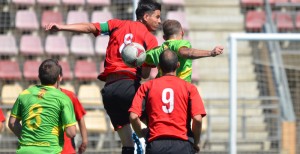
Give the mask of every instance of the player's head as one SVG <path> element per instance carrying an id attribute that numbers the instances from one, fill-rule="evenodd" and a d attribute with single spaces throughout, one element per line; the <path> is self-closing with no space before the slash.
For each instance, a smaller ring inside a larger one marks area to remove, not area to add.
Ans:
<path id="1" fill-rule="evenodd" d="M 62 70 L 60 65 L 59 64 L 57 60 L 52 59 L 48 59 L 44 61 L 43 61 L 41 65 L 39 67 L 39 74 L 38 76 L 40 80 L 42 85 L 52 85 L 56 84 L 56 82 L 60 80 L 60 74 L 62 74 Z"/>
<path id="2" fill-rule="evenodd" d="M 161 11 L 161 7 L 160 3 L 159 3 L 154 0 L 140 0 L 138 4 L 138 6 L 135 13 L 136 13 L 137 20 L 143 22 L 141 23 L 145 24 L 149 31 L 153 31 L 157 30 L 161 22 L 160 15 Z"/>
<path id="3" fill-rule="evenodd" d="M 177 54 L 169 49 L 164 50 L 160 55 L 159 58 L 159 62 L 158 66 L 161 70 L 163 74 L 175 72 L 176 70 L 179 66 L 178 58 Z"/>
<path id="4" fill-rule="evenodd" d="M 166 20 L 165 22 L 164 20 L 162 27 L 163 27 L 164 39 L 167 40 L 171 38 L 179 38 L 177 37 L 182 38 L 183 36 L 183 30 L 181 25 L 179 21 L 175 20 Z"/>

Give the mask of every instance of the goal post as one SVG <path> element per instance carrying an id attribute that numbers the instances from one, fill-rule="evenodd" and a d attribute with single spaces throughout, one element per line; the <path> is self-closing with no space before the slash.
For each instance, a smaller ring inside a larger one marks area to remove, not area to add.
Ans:
<path id="1" fill-rule="evenodd" d="M 300 35 L 295 33 L 296 34 L 284 33 L 232 33 L 229 37 L 228 44 L 229 42 L 229 53 L 228 57 L 229 63 L 229 121 L 229 149 L 229 154 L 237 154 L 237 101 L 238 97 L 237 92 L 238 94 L 237 87 L 237 70 L 238 72 L 237 66 L 238 58 L 237 49 L 237 45 L 238 41 L 300 41 Z M 282 108 L 283 100 L 285 98 L 284 106 L 289 109 L 286 110 L 282 109 L 282 118 L 287 121 L 295 121 L 295 116 L 294 112 L 287 112 L 289 111 L 293 111 L 293 105 L 291 101 L 290 96 L 284 96 L 280 95 L 280 103 Z M 283 87 L 281 90 L 287 90 Z M 290 101 L 285 100 L 289 99 Z M 278 81 L 281 82 L 283 81 Z"/>

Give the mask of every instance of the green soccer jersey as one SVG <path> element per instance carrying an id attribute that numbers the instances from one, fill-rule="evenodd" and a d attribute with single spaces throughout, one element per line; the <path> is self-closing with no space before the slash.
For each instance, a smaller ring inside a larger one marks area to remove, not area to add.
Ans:
<path id="1" fill-rule="evenodd" d="M 52 86 L 48 86 L 36 85 L 38 86 L 33 86 L 23 91 L 18 97 L 13 107 L 11 112 L 11 116 L 15 117 L 21 120 L 22 124 L 22 132 L 20 140 L 19 138 L 20 147 L 17 151 L 17 153 L 25 154 L 29 153 L 39 153 L 56 154 L 61 152 L 63 145 L 63 139 L 64 135 L 63 132 L 65 127 L 68 127 L 76 124 L 76 121 L 73 106 L 71 100 L 64 93 Z"/>
<path id="2" fill-rule="evenodd" d="M 145 63 L 149 65 L 153 65 L 157 66 L 159 62 L 159 57 L 162 52 L 166 49 L 169 49 L 173 51 L 177 54 L 179 62 L 180 62 L 180 66 L 177 70 L 176 75 L 182 79 L 188 82 L 191 82 L 192 68 L 192 61 L 193 60 L 184 58 L 179 55 L 179 50 L 182 46 L 183 47 L 191 48 L 191 45 L 189 41 L 185 40 L 167 40 L 160 46 L 153 49 L 147 51 Z M 160 77 L 162 75 L 160 71 L 159 72 L 157 76 L 158 77 Z"/>

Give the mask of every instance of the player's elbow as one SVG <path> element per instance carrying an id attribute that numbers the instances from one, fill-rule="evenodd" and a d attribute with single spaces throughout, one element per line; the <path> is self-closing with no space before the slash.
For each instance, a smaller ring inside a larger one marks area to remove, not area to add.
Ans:
<path id="1" fill-rule="evenodd" d="M 76 135 L 76 126 L 74 125 L 72 126 L 67 127 L 65 131 L 67 136 L 67 137 L 72 138 L 74 138 Z"/>
<path id="2" fill-rule="evenodd" d="M 193 123 L 199 125 L 201 125 L 202 121 L 202 116 L 201 115 L 197 115 L 193 117 Z"/>
<path id="3" fill-rule="evenodd" d="M 132 112 L 131 112 L 129 117 L 131 124 L 133 121 L 137 121 L 139 117 L 138 116 L 138 115 Z"/>

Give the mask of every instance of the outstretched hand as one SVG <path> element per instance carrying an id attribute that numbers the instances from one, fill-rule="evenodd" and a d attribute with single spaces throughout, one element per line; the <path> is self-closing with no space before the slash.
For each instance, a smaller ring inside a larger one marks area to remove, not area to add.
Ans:
<path id="1" fill-rule="evenodd" d="M 223 52 L 224 47 L 222 46 L 216 46 L 211 52 L 211 56 L 215 57 L 216 56 L 222 54 Z"/>
<path id="2" fill-rule="evenodd" d="M 60 30 L 61 29 L 59 24 L 54 23 L 50 23 L 44 26 L 46 32 L 47 31 L 54 31 L 55 32 Z"/>

